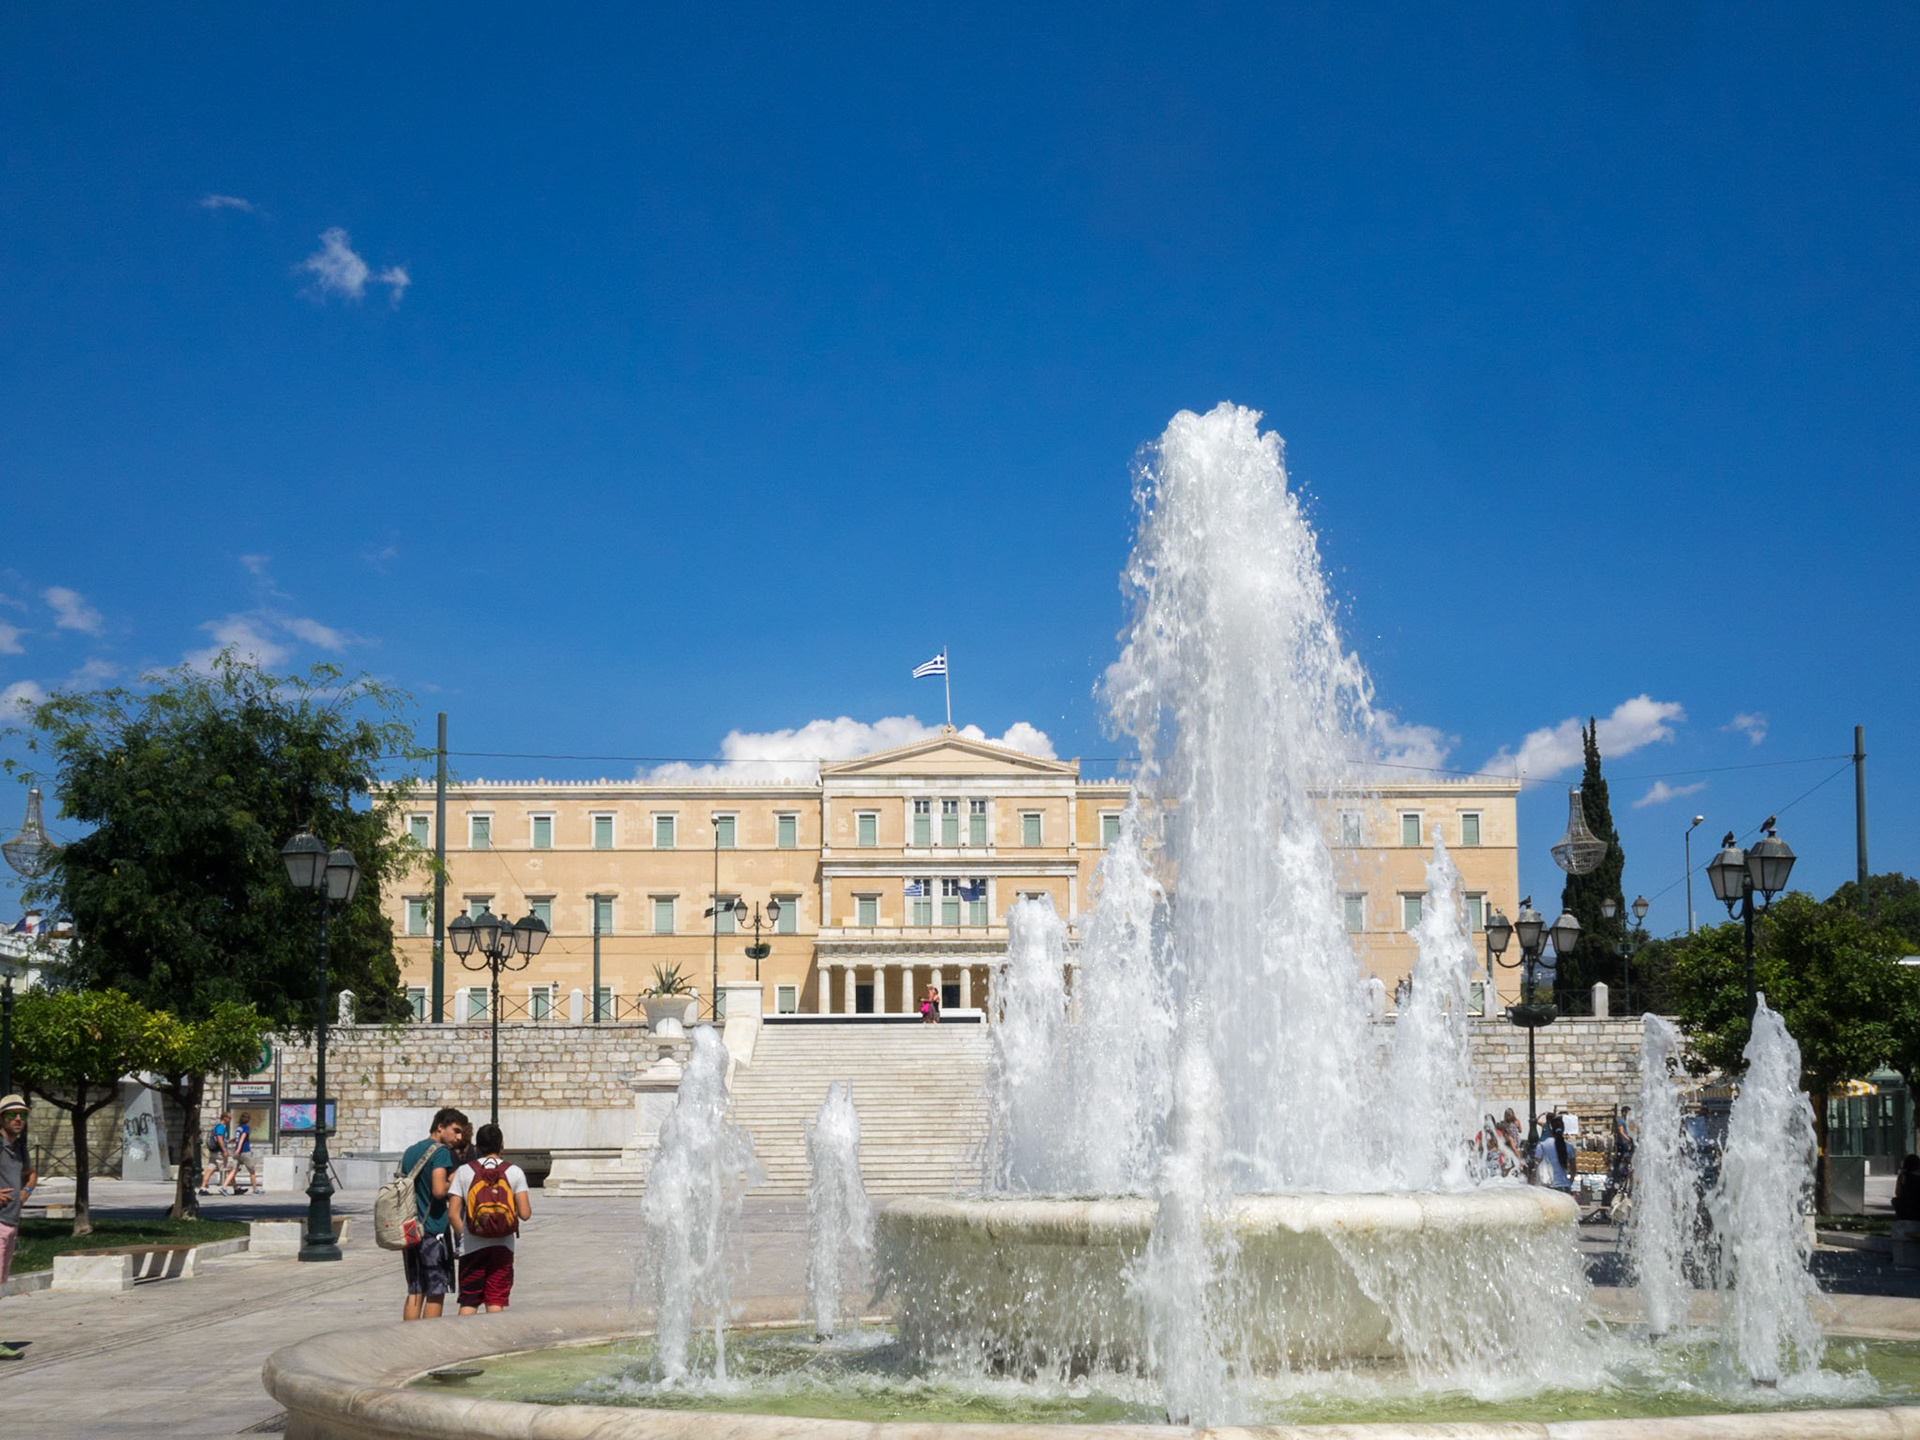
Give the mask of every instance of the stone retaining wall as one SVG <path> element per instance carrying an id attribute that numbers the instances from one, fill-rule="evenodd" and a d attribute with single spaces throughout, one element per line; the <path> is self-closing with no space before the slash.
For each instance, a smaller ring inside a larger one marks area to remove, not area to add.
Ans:
<path id="1" fill-rule="evenodd" d="M 1543 1109 L 1550 1105 L 1584 1112 L 1609 1110 L 1616 1105 L 1633 1103 L 1639 1087 L 1639 1053 L 1643 1027 L 1640 1017 L 1608 1019 L 1564 1018 L 1535 1032 L 1539 1099 Z M 1527 1093 L 1527 1031 L 1504 1020 L 1474 1022 L 1471 1030 L 1476 1083 L 1484 1098 L 1523 1103 Z M 1515 1103 L 1516 1112 L 1524 1114 L 1524 1104 Z"/>

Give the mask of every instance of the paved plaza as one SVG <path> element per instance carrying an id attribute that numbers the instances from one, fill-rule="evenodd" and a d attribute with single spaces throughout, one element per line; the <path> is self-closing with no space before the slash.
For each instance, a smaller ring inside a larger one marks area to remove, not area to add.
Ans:
<path id="1" fill-rule="evenodd" d="M 118 1295 L 36 1293 L 0 1299 L 0 1340 L 25 1347 L 25 1358 L 0 1370 L 10 1432 L 44 1437 L 223 1436 L 275 1428 L 281 1410 L 260 1386 L 261 1364 L 279 1347 L 322 1332 L 398 1320 L 404 1295 L 399 1255 L 379 1250 L 368 1238 L 372 1191 L 336 1195 L 336 1212 L 353 1218 L 344 1261 L 308 1266 L 288 1257 L 237 1255 L 210 1262 L 196 1278 L 148 1283 Z M 514 1307 L 604 1304 L 614 1324 L 627 1312 L 639 1225 L 639 1199 L 545 1199 L 538 1190 L 518 1251 Z M 743 1222 L 748 1268 L 739 1296 L 797 1295 L 804 1289 L 805 1202 L 773 1198 L 751 1202 Z M 94 1215 L 154 1214 L 168 1202 L 171 1187 L 94 1181 Z M 304 1197 L 269 1195 L 261 1199 L 202 1197 L 208 1219 L 293 1218 L 304 1215 Z M 446 1318 L 430 1323 L 460 1324 L 450 1301 Z"/>

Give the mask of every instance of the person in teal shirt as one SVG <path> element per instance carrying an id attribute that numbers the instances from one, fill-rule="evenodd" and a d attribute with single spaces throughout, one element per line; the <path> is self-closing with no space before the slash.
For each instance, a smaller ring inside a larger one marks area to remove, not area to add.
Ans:
<path id="1" fill-rule="evenodd" d="M 403 1311 L 403 1321 L 440 1317 L 445 1295 L 457 1289 L 448 1210 L 450 1175 L 453 1168 L 451 1149 L 464 1148 L 470 1125 L 467 1115 L 455 1108 L 444 1107 L 435 1113 L 428 1138 L 413 1143 L 402 1155 L 398 1172 L 405 1175 L 420 1167 L 414 1183 L 423 1233 L 421 1242 L 401 1252 L 408 1292 Z"/>

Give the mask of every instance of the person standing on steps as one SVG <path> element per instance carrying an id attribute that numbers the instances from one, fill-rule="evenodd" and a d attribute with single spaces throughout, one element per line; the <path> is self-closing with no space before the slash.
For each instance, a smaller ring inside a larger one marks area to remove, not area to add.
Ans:
<path id="1" fill-rule="evenodd" d="M 483 1306 L 490 1314 L 507 1309 L 514 1279 L 516 1241 L 520 1223 L 532 1216 L 527 1178 L 521 1166 L 504 1161 L 501 1127 L 489 1122 L 477 1129 L 469 1159 L 454 1172 L 449 1213 L 460 1253 L 458 1301 L 460 1315 L 476 1314 Z"/>
<path id="2" fill-rule="evenodd" d="M 920 1007 L 923 1023 L 932 1024 L 939 1023 L 941 998 L 938 988 L 930 983 L 921 1002 Z"/>
<path id="3" fill-rule="evenodd" d="M 469 1122 L 463 1111 L 445 1106 L 435 1113 L 428 1137 L 407 1148 L 398 1167 L 404 1175 L 421 1166 L 414 1184 L 422 1230 L 421 1242 L 402 1251 L 408 1293 L 403 1310 L 403 1321 L 440 1317 L 446 1293 L 456 1290 L 448 1208 L 453 1166 L 450 1150 L 464 1145 Z"/>

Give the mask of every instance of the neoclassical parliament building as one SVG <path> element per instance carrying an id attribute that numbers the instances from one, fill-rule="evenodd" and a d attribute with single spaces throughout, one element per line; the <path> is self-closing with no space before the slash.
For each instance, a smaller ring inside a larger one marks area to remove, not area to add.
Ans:
<path id="1" fill-rule="evenodd" d="M 568 1020 L 571 1006 L 593 1006 L 596 948 L 601 1018 L 629 1020 L 658 973 L 675 970 L 704 997 L 712 996 L 716 953 L 722 985 L 759 980 L 765 1014 L 872 1015 L 912 1013 L 930 983 L 951 1011 L 984 1007 L 992 968 L 1005 952 L 1007 911 L 1021 897 L 1046 895 L 1070 922 L 1089 906 L 1130 794 L 1126 781 L 1082 778 L 1078 761 L 1045 759 L 949 732 L 912 744 L 820 766 L 818 783 L 468 782 L 447 788 L 447 917 L 489 909 L 512 920 L 533 912 L 550 926 L 550 939 L 526 969 L 502 975 L 501 1020 Z M 1374 787 L 1323 801 L 1344 921 L 1363 971 L 1382 979 L 1389 994 L 1411 967 L 1432 836 L 1437 825 L 1463 876 L 1468 921 L 1478 936 L 1493 909 L 1517 912 L 1516 780 L 1478 779 Z M 386 898 L 415 1015 L 430 1012 L 432 901 L 422 871 Z M 467 1023 L 488 1018 L 487 975 L 463 969 L 449 946 L 444 963 L 445 1020 Z M 432 790 L 411 797 L 400 822 L 424 849 L 436 846 Z M 764 959 L 748 956 L 757 912 Z M 736 924 L 736 901 L 744 901 L 749 925 Z"/>

